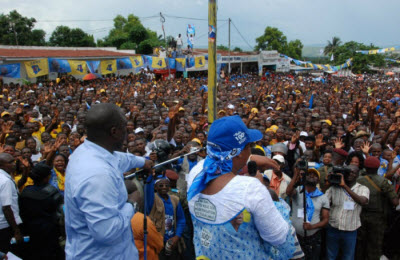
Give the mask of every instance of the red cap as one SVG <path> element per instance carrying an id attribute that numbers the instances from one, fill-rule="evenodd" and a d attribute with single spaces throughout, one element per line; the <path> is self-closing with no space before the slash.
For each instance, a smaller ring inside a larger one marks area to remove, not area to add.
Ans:
<path id="1" fill-rule="evenodd" d="M 364 166 L 367 168 L 374 169 L 378 169 L 380 166 L 380 161 L 377 157 L 371 156 L 369 156 L 369 158 L 368 156 L 364 162 Z"/>
<path id="2" fill-rule="evenodd" d="M 334 151 L 332 152 L 334 152 L 342 156 L 347 157 L 348 156 L 348 152 L 344 151 L 346 150 L 336 148 L 332 150 Z"/>
<path id="3" fill-rule="evenodd" d="M 179 178 L 179 176 L 175 171 L 167 169 L 166 172 L 165 176 L 170 180 L 178 180 Z"/>

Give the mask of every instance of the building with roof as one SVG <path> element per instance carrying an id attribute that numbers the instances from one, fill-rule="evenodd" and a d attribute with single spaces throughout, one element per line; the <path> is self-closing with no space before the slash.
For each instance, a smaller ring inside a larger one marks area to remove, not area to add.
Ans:
<path id="1" fill-rule="evenodd" d="M 33 73 L 28 73 L 27 69 L 26 62 L 39 61 L 45 59 L 49 59 L 48 67 L 51 67 L 50 60 L 53 59 L 65 60 L 65 62 L 78 61 L 109 61 L 140 56 L 133 50 L 118 50 L 114 47 L 101 47 L 97 48 L 89 47 L 50 47 L 46 46 L 42 47 L 34 46 L 10 46 L 0 45 L 0 65 L 6 65 L 19 64 L 20 72 L 18 77 L 7 77 L 3 75 L 3 83 L 20 82 L 24 79 L 33 83 L 49 79 L 54 80 L 60 76 L 60 71 L 56 72 L 49 69 L 48 74 L 37 77 L 27 77 Z M 260 74 L 266 69 L 276 71 L 290 71 L 290 61 L 280 56 L 277 51 L 247 52 L 232 52 L 217 50 L 217 62 L 219 71 L 223 70 L 227 73 L 229 68 L 231 73 L 238 73 L 257 72 Z M 208 50 L 204 49 L 195 49 L 193 52 L 182 57 L 186 59 L 186 65 L 182 70 L 190 75 L 191 72 L 204 71 L 208 71 Z M 140 67 L 116 70 L 113 74 L 126 75 L 132 72 L 136 72 L 142 67 L 151 67 L 151 61 L 146 63 L 146 57 L 152 57 L 144 55 Z M 205 61 L 199 66 L 193 61 L 200 56 L 205 57 Z M 88 71 L 81 71 L 80 75 L 72 75 L 77 78 L 82 78 Z M 95 72 L 101 74 L 107 74 L 99 68 Z"/>
<path id="2" fill-rule="evenodd" d="M 134 50 L 118 50 L 114 47 L 101 47 L 97 48 L 89 47 L 65 47 L 33 46 L 16 46 L 0 45 L 0 65 L 12 64 L 17 63 L 21 63 L 28 61 L 50 58 L 74 60 L 110 60 L 118 58 L 137 55 Z M 20 78 L 28 80 L 33 83 L 39 80 L 43 80 L 43 78 L 29 78 L 25 66 L 20 66 Z M 17 82 L 21 79 L 9 78 L 3 78 L 4 83 Z M 58 77 L 57 73 L 51 72 L 45 78 L 53 80 Z"/>

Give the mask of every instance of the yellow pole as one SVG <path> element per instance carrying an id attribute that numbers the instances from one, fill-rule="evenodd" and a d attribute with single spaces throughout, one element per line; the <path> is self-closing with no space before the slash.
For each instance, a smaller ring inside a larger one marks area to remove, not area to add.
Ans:
<path id="1" fill-rule="evenodd" d="M 209 0 L 208 20 L 209 24 L 208 47 L 208 120 L 210 124 L 216 119 L 216 109 L 217 85 L 216 62 L 217 58 L 216 47 L 216 39 L 217 39 L 216 35 L 217 31 L 216 32 L 217 24 L 217 7 L 216 0 Z"/>

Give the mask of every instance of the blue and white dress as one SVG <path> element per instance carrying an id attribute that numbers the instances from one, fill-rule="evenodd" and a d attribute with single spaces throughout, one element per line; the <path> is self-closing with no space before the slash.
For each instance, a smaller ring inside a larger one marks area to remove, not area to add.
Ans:
<path id="1" fill-rule="evenodd" d="M 257 178 L 242 176 L 236 176 L 220 191 L 214 195 L 196 194 L 189 202 L 189 208 L 192 215 L 194 230 L 194 241 L 196 256 L 200 259 L 285 259 L 290 259 L 295 251 L 294 239 L 290 231 L 289 212 L 283 205 L 279 207 L 282 213 L 277 209 L 268 191 Z M 188 187 L 190 187 L 194 178 L 202 170 L 203 160 L 195 166 L 187 177 Z"/>

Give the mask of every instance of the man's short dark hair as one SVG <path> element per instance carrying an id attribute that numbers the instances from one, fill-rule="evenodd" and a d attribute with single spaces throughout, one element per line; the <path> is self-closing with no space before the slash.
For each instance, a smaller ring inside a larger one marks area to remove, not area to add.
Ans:
<path id="1" fill-rule="evenodd" d="M 109 103 L 99 103 L 101 104 L 96 104 L 91 107 L 86 115 L 85 125 L 87 130 L 87 134 L 89 138 L 103 138 L 109 135 L 109 133 L 112 127 L 121 127 L 126 120 L 126 119 L 121 110 L 117 105 Z"/>

